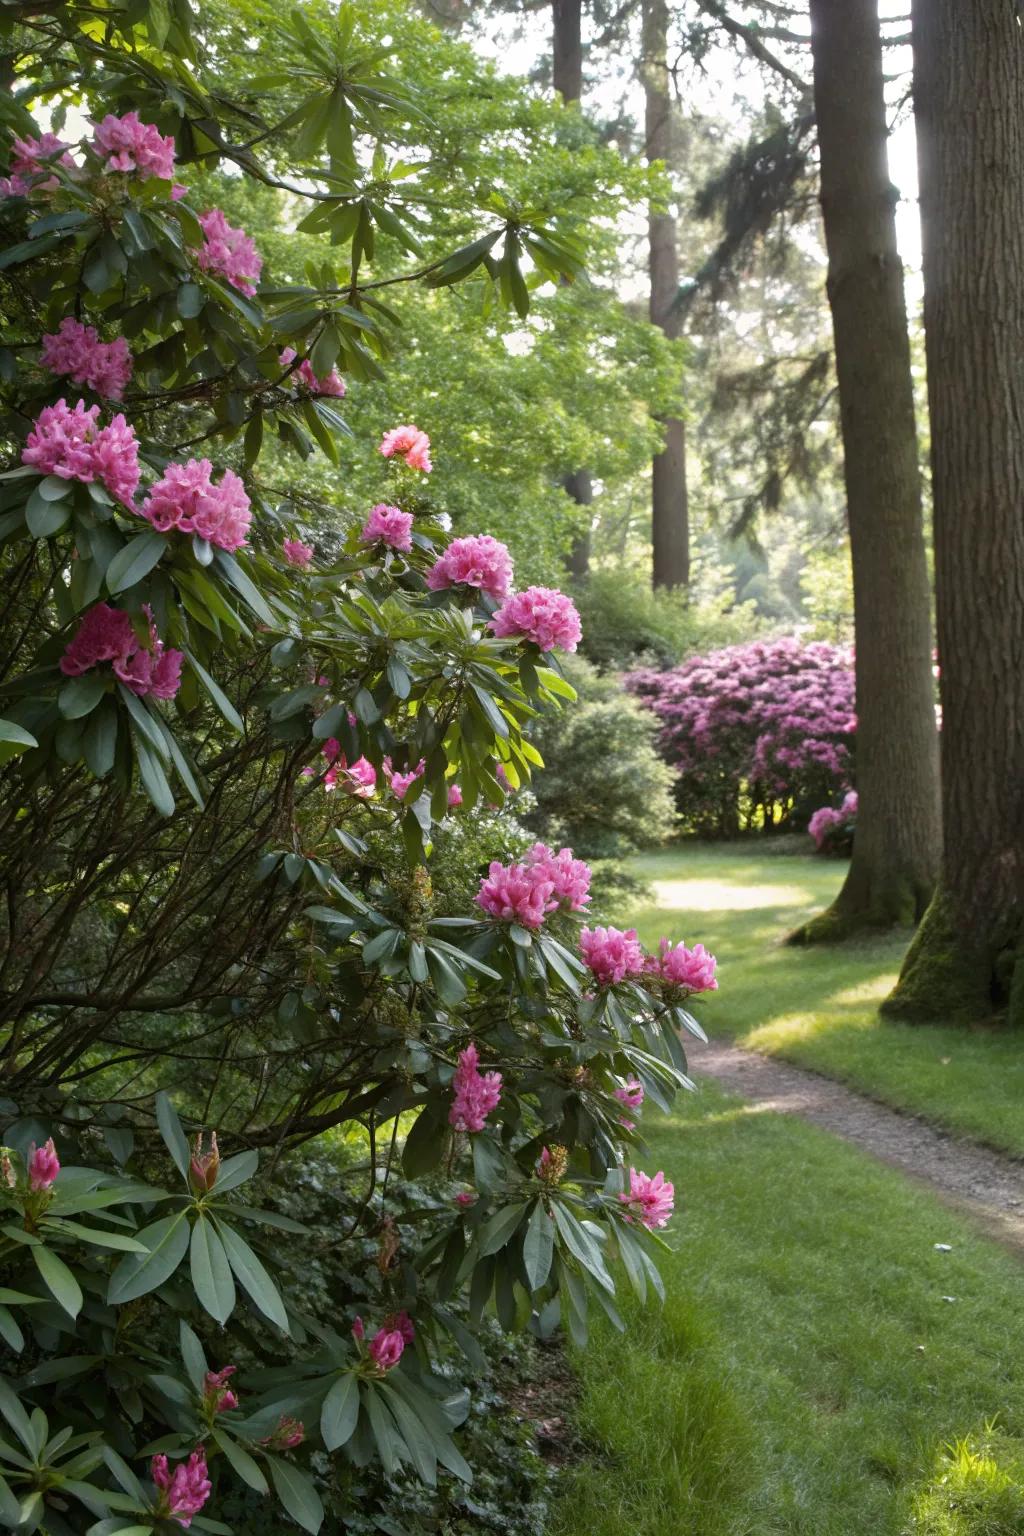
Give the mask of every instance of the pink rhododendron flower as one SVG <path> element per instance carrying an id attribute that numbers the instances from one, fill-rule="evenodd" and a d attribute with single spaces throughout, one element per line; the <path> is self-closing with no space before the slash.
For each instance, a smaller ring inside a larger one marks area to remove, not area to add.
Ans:
<path id="1" fill-rule="evenodd" d="M 854 821 L 858 808 L 858 797 L 856 791 L 850 790 L 845 796 L 839 810 L 825 805 L 813 813 L 808 823 L 808 831 L 814 841 L 818 851 L 822 851 L 829 842 L 834 832 L 840 828 L 846 828 L 849 836 L 849 824 Z"/>
<path id="2" fill-rule="evenodd" d="M 513 787 L 507 773 L 503 763 L 498 762 L 495 766 L 494 776 L 501 787 L 508 793 L 513 793 Z"/>
<path id="3" fill-rule="evenodd" d="M 463 795 L 460 787 L 456 782 L 449 785 L 447 793 L 447 804 L 450 809 L 457 807 L 463 803 Z"/>
<path id="4" fill-rule="evenodd" d="M 290 565 L 302 568 L 308 567 L 313 559 L 314 548 L 296 539 L 285 539 L 282 544 L 283 552 L 286 560 Z"/>
<path id="5" fill-rule="evenodd" d="M 501 1095 L 502 1075 L 494 1070 L 481 1074 L 479 1070 L 479 1056 L 476 1046 L 472 1042 L 459 1054 L 458 1063 L 452 1082 L 453 1100 L 449 1113 L 449 1121 L 456 1130 L 471 1133 L 482 1131 L 487 1117 L 496 1107 Z"/>
<path id="6" fill-rule="evenodd" d="M 332 367 L 329 373 L 318 378 L 313 371 L 312 365 L 308 359 L 303 359 L 290 376 L 313 394 L 323 396 L 344 397 L 347 391 L 344 381 L 338 373 L 336 368 Z M 279 365 L 288 369 L 297 356 L 296 349 L 287 346 L 279 355 Z"/>
<path id="7" fill-rule="evenodd" d="M 212 1486 L 208 1476 L 204 1449 L 200 1446 L 190 1456 L 187 1462 L 179 1463 L 172 1474 L 169 1470 L 167 1456 L 159 1454 L 152 1457 L 150 1473 L 152 1480 L 158 1491 L 157 1512 L 163 1516 L 173 1518 L 184 1528 L 189 1528 L 193 1517 L 201 1511 L 209 1497 Z"/>
<path id="8" fill-rule="evenodd" d="M 490 621 L 490 628 L 497 637 L 520 637 L 533 643 L 543 652 L 559 649 L 569 652 L 575 651 L 582 635 L 579 615 L 571 599 L 559 590 L 535 586 L 508 598 Z"/>
<path id="9" fill-rule="evenodd" d="M 432 590 L 441 590 L 460 585 L 473 586 L 497 599 L 505 598 L 510 589 L 513 575 L 512 561 L 507 545 L 488 535 L 473 535 L 453 540 L 428 573 L 427 586 Z"/>
<path id="10" fill-rule="evenodd" d="M 166 533 L 174 529 L 186 534 L 192 534 L 228 551 L 236 550 L 245 544 L 251 521 L 250 501 L 240 478 L 230 469 L 224 470 L 219 486 L 212 482 L 213 465 L 206 459 L 189 459 L 186 464 L 169 464 L 164 475 L 152 488 L 139 512 L 160 532 Z"/>
<path id="11" fill-rule="evenodd" d="M 666 1180 L 661 1170 L 652 1177 L 630 1167 L 630 1189 L 628 1194 L 620 1193 L 618 1197 L 620 1202 L 629 1208 L 629 1220 L 637 1220 L 651 1230 L 664 1227 L 672 1216 L 674 1208 L 674 1186 Z"/>
<path id="12" fill-rule="evenodd" d="M 547 845 L 538 842 L 527 852 L 528 867 L 539 872 L 552 883 L 552 899 L 549 911 L 559 906 L 571 911 L 581 911 L 590 901 L 589 889 L 591 878 L 591 868 L 583 861 L 575 858 L 570 848 L 563 848 L 556 854 Z"/>
<path id="13" fill-rule="evenodd" d="M 387 1372 L 397 1365 L 404 1351 L 406 1341 L 401 1330 L 382 1327 L 368 1344 L 368 1352 L 370 1357 L 381 1372 Z"/>
<path id="14" fill-rule="evenodd" d="M 408 467 L 428 473 L 432 470 L 429 436 L 414 425 L 409 424 L 397 427 L 385 433 L 379 448 L 380 453 L 387 458 L 397 456 L 403 458 Z"/>
<path id="15" fill-rule="evenodd" d="M 642 1107 L 645 1097 L 645 1090 L 639 1080 L 631 1077 L 625 1084 L 614 1089 L 614 1097 L 627 1107 L 633 1110 L 638 1110 Z"/>
<path id="16" fill-rule="evenodd" d="M 332 737 L 324 743 L 323 752 L 330 766 L 324 776 L 323 787 L 327 792 L 339 787 L 360 798 L 369 799 L 375 791 L 377 776 L 374 766 L 363 755 L 349 767 L 337 739 Z M 316 770 L 306 767 L 303 771 L 304 776 L 313 777 Z"/>
<path id="17" fill-rule="evenodd" d="M 253 241 L 242 229 L 231 226 L 220 209 L 215 208 L 198 217 L 205 236 L 205 244 L 197 251 L 197 262 L 202 270 L 221 276 L 240 291 L 251 296 L 255 294 L 262 267 L 262 260 Z"/>
<path id="18" fill-rule="evenodd" d="M 220 1156 L 216 1132 L 210 1132 L 210 1149 L 205 1152 L 203 1135 L 201 1131 L 196 1135 L 193 1153 L 190 1160 L 189 1183 L 196 1194 L 209 1193 L 215 1186 L 220 1164 Z"/>
<path id="19" fill-rule="evenodd" d="M 69 375 L 74 384 L 87 387 L 108 398 L 119 399 L 132 375 L 132 358 L 126 341 L 122 336 L 109 343 L 100 341 L 96 328 L 84 325 L 69 315 L 62 320 L 56 333 L 45 335 L 42 339 L 41 363 L 53 373 Z"/>
<path id="20" fill-rule="evenodd" d="M 454 1200 L 457 1205 L 464 1209 L 469 1207 L 476 1203 L 478 1197 L 475 1192 L 464 1191 L 458 1193 L 454 1196 Z"/>
<path id="21" fill-rule="evenodd" d="M 60 669 L 67 676 L 79 676 L 105 662 L 112 662 L 114 674 L 133 692 L 140 696 L 150 695 L 163 699 L 173 699 L 178 692 L 183 657 L 181 652 L 163 646 L 150 619 L 148 645 L 141 643 L 127 614 L 100 602 L 87 611 L 61 658 Z"/>
<path id="22" fill-rule="evenodd" d="M 385 1328 L 398 1331 L 401 1335 L 406 1345 L 411 1345 L 415 1339 L 415 1326 L 407 1311 L 403 1309 L 385 1319 Z"/>
<path id="23" fill-rule="evenodd" d="M 382 771 L 389 784 L 391 791 L 397 800 L 403 800 L 409 789 L 415 781 L 423 775 L 426 765 L 425 760 L 421 759 L 414 769 L 404 772 L 394 770 L 390 757 L 384 757 L 382 764 Z"/>
<path id="24" fill-rule="evenodd" d="M 206 1371 L 203 1384 L 203 1396 L 207 1407 L 218 1414 L 237 1408 L 239 1400 L 235 1393 L 226 1384 L 237 1371 L 237 1367 L 229 1364 L 217 1372 Z"/>
<path id="25" fill-rule="evenodd" d="M 659 952 L 655 960 L 655 968 L 664 980 L 691 993 L 695 993 L 719 989 L 716 977 L 716 958 L 699 943 L 691 950 L 683 944 L 671 945 L 667 938 L 662 938 L 659 945 Z"/>
<path id="26" fill-rule="evenodd" d="M 383 543 L 400 552 L 409 552 L 412 546 L 413 515 L 389 504 L 377 504 L 371 510 L 370 514 L 359 535 L 361 541 L 367 543 Z"/>
<path id="27" fill-rule="evenodd" d="M 609 985 L 642 973 L 644 966 L 644 955 L 635 929 L 623 931 L 613 927 L 598 926 L 592 929 L 583 928 L 580 935 L 580 950 L 583 959 L 600 984 Z"/>
<path id="28" fill-rule="evenodd" d="M 365 1334 L 365 1326 L 361 1317 L 357 1315 L 352 1324 L 351 1331 L 354 1338 L 358 1341 L 363 1341 Z"/>
<path id="29" fill-rule="evenodd" d="M 53 191 L 60 185 L 59 178 L 48 173 L 45 180 L 38 179 L 48 172 L 58 156 L 60 165 L 72 170 L 76 168 L 68 146 L 55 133 L 47 132 L 36 138 L 30 135 L 23 138 L 15 137 L 13 141 L 9 177 L 0 178 L 0 196 L 28 196 L 33 191 Z"/>
<path id="30" fill-rule="evenodd" d="M 100 480 L 114 497 L 127 504 L 131 502 L 139 483 L 138 447 L 134 431 L 121 414 L 116 415 L 109 425 L 101 428 L 98 424 L 99 406 L 87 407 L 81 398 L 72 410 L 62 398 L 55 405 L 44 408 L 35 422 L 22 452 L 22 462 L 37 468 L 40 472 L 87 483 Z"/>
<path id="31" fill-rule="evenodd" d="M 155 125 L 141 122 L 137 112 L 130 111 L 120 118 L 109 113 L 95 129 L 94 146 L 98 155 L 106 158 L 104 170 L 125 173 L 137 171 L 144 176 L 151 176 L 166 180 L 173 180 L 175 164 L 175 142 L 173 136 L 162 136 Z"/>
<path id="32" fill-rule="evenodd" d="M 305 1429 L 303 1421 L 287 1415 L 282 1415 L 272 1433 L 258 1443 L 273 1451 L 293 1449 L 305 1441 Z"/>
<path id="33" fill-rule="evenodd" d="M 555 904 L 552 900 L 554 885 L 543 868 L 514 863 L 506 866 L 497 861 L 492 861 L 487 874 L 482 881 L 474 901 L 489 915 L 501 921 L 518 923 L 527 928 L 535 929 L 540 927 L 546 914 Z"/>
<path id="34" fill-rule="evenodd" d="M 43 1146 L 37 1148 L 34 1142 L 30 1144 L 27 1162 L 29 1190 L 36 1192 L 47 1190 L 52 1186 L 60 1170 L 60 1165 L 53 1139 L 49 1138 Z"/>

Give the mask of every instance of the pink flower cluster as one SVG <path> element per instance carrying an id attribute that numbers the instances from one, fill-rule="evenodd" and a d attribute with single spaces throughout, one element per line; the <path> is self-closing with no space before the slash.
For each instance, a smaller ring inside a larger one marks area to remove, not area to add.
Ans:
<path id="1" fill-rule="evenodd" d="M 60 1171 L 60 1164 L 53 1140 L 51 1137 L 43 1146 L 37 1147 L 34 1142 L 30 1144 L 27 1160 L 28 1186 L 31 1192 L 41 1192 L 50 1189 Z"/>
<path id="2" fill-rule="evenodd" d="M 412 546 L 413 515 L 395 506 L 381 503 L 374 506 L 359 535 L 362 543 L 382 543 L 400 552 L 409 552 Z"/>
<path id="3" fill-rule="evenodd" d="M 383 1327 L 375 1335 L 368 1345 L 368 1354 L 380 1371 L 386 1372 L 392 1369 L 398 1364 L 405 1349 L 405 1340 L 401 1331 Z"/>
<path id="4" fill-rule="evenodd" d="M 454 809 L 463 803 L 463 795 L 460 787 L 456 782 L 449 785 L 447 793 L 447 804 L 449 809 Z"/>
<path id="5" fill-rule="evenodd" d="M 224 471 L 219 486 L 212 483 L 213 466 L 208 459 L 190 459 L 185 465 L 170 463 L 161 479 L 153 486 L 140 511 L 158 532 L 167 533 L 173 529 L 200 537 L 225 550 L 234 551 L 245 544 L 251 520 L 250 502 L 240 478 L 229 468 Z"/>
<path id="6" fill-rule="evenodd" d="M 858 808 L 858 796 L 856 791 L 850 790 L 845 796 L 839 809 L 824 805 L 814 812 L 808 823 L 808 832 L 813 839 L 818 852 L 844 852 L 851 841 Z"/>
<path id="7" fill-rule="evenodd" d="M 548 907 L 549 912 L 558 907 L 571 911 L 581 911 L 590 901 L 591 868 L 582 860 L 575 858 L 571 849 L 563 847 L 557 854 L 546 845 L 538 842 L 532 846 L 527 855 L 527 865 L 539 880 L 548 881 L 552 884 L 551 898 Z"/>
<path id="8" fill-rule="evenodd" d="M 85 482 L 101 481 L 113 497 L 125 503 L 131 502 L 139 483 L 138 447 L 134 431 L 122 414 L 116 415 L 106 427 L 98 427 L 99 405 L 87 408 L 81 399 L 72 410 L 62 398 L 55 405 L 44 408 L 34 423 L 22 452 L 22 462 L 38 469 L 42 473 Z"/>
<path id="9" fill-rule="evenodd" d="M 668 672 L 638 671 L 627 678 L 627 686 L 661 719 L 661 747 L 666 760 L 679 771 L 678 801 L 690 828 L 710 835 L 732 835 L 740 826 L 780 826 L 793 819 L 802 826 L 813 808 L 829 801 L 849 783 L 856 722 L 852 655 L 847 649 L 822 643 L 804 644 L 793 637 L 737 645 L 691 660 Z"/>
<path id="10" fill-rule="evenodd" d="M 403 800 L 414 782 L 424 774 L 426 765 L 425 759 L 421 759 L 415 768 L 405 772 L 394 770 L 390 757 L 385 757 L 382 762 L 382 772 L 389 785 L 392 794 L 399 800 Z"/>
<path id="11" fill-rule="evenodd" d="M 623 931 L 611 926 L 581 929 L 580 950 L 583 960 L 601 985 L 612 985 L 630 977 L 642 975 L 645 965 L 645 956 L 635 929 Z"/>
<path id="12" fill-rule="evenodd" d="M 483 1074 L 479 1070 L 479 1056 L 476 1046 L 472 1042 L 459 1054 L 458 1063 L 452 1082 L 453 1101 L 449 1111 L 449 1122 L 458 1132 L 478 1132 L 483 1130 L 487 1116 L 496 1108 L 501 1096 L 502 1075 L 494 1070 Z"/>
<path id="13" fill-rule="evenodd" d="M 174 1519 L 185 1529 L 189 1527 L 194 1516 L 200 1512 L 208 1500 L 212 1487 L 208 1474 L 204 1449 L 200 1446 L 190 1456 L 187 1461 L 176 1466 L 173 1473 L 170 1472 L 166 1455 L 158 1454 L 152 1457 L 150 1472 L 152 1480 L 158 1492 L 157 1511 L 160 1515 Z"/>
<path id="14" fill-rule="evenodd" d="M 541 926 L 547 913 L 557 904 L 553 902 L 554 883 L 541 868 L 519 863 L 504 866 L 498 861 L 492 861 L 475 898 L 475 902 L 490 916 L 500 921 L 520 924 L 527 929 L 536 929 Z"/>
<path id="15" fill-rule="evenodd" d="M 506 597 L 510 589 L 513 576 L 513 567 L 509 550 L 504 543 L 488 535 L 473 535 L 454 539 L 427 574 L 427 587 L 435 591 L 457 586 L 472 586 L 498 600 Z"/>
<path id="16" fill-rule="evenodd" d="M 174 698 L 180 685 L 182 652 L 166 648 L 157 636 L 155 627 L 150 620 L 148 645 L 140 642 L 128 614 L 100 602 L 88 610 L 60 660 L 60 670 L 67 676 L 79 676 L 106 662 L 112 662 L 114 675 L 135 694 L 168 700 Z"/>
<path id="17" fill-rule="evenodd" d="M 574 653 L 581 637 L 581 625 L 578 612 L 570 597 L 558 590 L 536 586 L 510 596 L 496 613 L 490 623 L 491 630 L 498 638 L 517 637 L 533 643 L 542 653 L 557 649 Z"/>
<path id="18" fill-rule="evenodd" d="M 310 566 L 314 553 L 314 548 L 299 540 L 287 539 L 283 541 L 282 549 L 287 563 L 295 567 L 304 568 Z"/>
<path id="19" fill-rule="evenodd" d="M 337 739 L 332 737 L 325 742 L 323 752 L 330 766 L 324 776 L 323 787 L 329 792 L 339 785 L 358 798 L 368 799 L 375 793 L 377 777 L 375 767 L 362 755 L 350 767 Z M 314 777 L 314 769 L 309 768 L 302 770 L 305 776 Z"/>
<path id="20" fill-rule="evenodd" d="M 303 1422 L 289 1415 L 282 1415 L 272 1433 L 258 1443 L 273 1451 L 279 1451 L 293 1449 L 302 1444 L 305 1438 L 305 1427 Z"/>
<path id="21" fill-rule="evenodd" d="M 346 393 L 346 384 L 333 366 L 328 374 L 318 377 L 314 373 L 309 359 L 303 359 L 292 373 L 291 377 L 314 395 L 342 398 Z M 296 349 L 287 346 L 279 355 L 279 365 L 287 369 L 293 363 L 297 355 Z"/>
<path id="22" fill-rule="evenodd" d="M 428 435 L 413 424 L 399 426 L 385 433 L 378 451 L 386 458 L 401 457 L 408 467 L 429 474 L 432 469 L 430 454 L 430 441 Z"/>
<path id="23" fill-rule="evenodd" d="M 221 276 L 240 291 L 251 296 L 255 294 L 262 267 L 262 260 L 253 241 L 242 229 L 231 226 L 220 209 L 216 208 L 198 216 L 205 238 L 204 245 L 197 251 L 197 261 L 202 270 Z"/>
<path id="24" fill-rule="evenodd" d="M 645 1090 L 637 1078 L 630 1078 L 626 1083 L 615 1088 L 614 1097 L 629 1109 L 638 1110 L 642 1107 L 645 1097 Z"/>
<path id="25" fill-rule="evenodd" d="M 131 173 L 137 171 L 142 175 L 155 177 L 165 180 L 173 181 L 175 166 L 175 142 L 173 136 L 162 136 L 155 125 L 141 122 L 137 112 L 130 111 L 122 117 L 109 114 L 95 128 L 94 146 L 98 155 L 106 158 L 104 169 L 113 172 Z"/>
<path id="26" fill-rule="evenodd" d="M 666 1180 L 663 1172 L 659 1171 L 653 1177 L 630 1167 L 630 1191 L 618 1194 L 619 1201 L 628 1208 L 627 1221 L 637 1221 L 649 1229 L 654 1230 L 666 1226 L 674 1211 L 674 1185 Z"/>
<path id="27" fill-rule="evenodd" d="M 716 958 L 706 950 L 703 944 L 699 943 L 692 949 L 681 943 L 673 946 L 667 938 L 661 938 L 658 955 L 650 958 L 650 969 L 672 986 L 680 988 L 691 994 L 719 989 L 716 977 Z"/>
<path id="28" fill-rule="evenodd" d="M 203 1383 L 203 1397 L 206 1408 L 215 1415 L 230 1411 L 238 1407 L 239 1400 L 236 1394 L 227 1384 L 231 1377 L 237 1373 L 237 1366 L 229 1365 L 216 1372 L 206 1371 Z"/>
<path id="29" fill-rule="evenodd" d="M 59 157 L 59 163 L 68 169 L 75 170 L 75 163 L 66 144 L 55 133 L 47 132 L 38 137 L 13 138 L 9 177 L 0 178 L 0 196 L 28 196 L 33 190 L 52 191 L 58 187 L 59 179 L 51 174 L 46 174 L 46 179 L 40 182 L 38 178 L 48 172 L 53 161 Z"/>
<path id="30" fill-rule="evenodd" d="M 101 341 L 95 328 L 83 324 L 69 315 L 62 320 L 56 333 L 44 335 L 42 339 L 41 364 L 53 373 L 69 375 L 73 383 L 90 388 L 97 394 L 113 399 L 120 399 L 133 371 L 132 359 L 126 340 L 120 336 L 110 343 Z"/>

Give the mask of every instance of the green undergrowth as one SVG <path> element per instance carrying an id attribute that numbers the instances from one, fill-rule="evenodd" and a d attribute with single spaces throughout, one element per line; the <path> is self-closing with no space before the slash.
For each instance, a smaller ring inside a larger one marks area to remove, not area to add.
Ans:
<path id="1" fill-rule="evenodd" d="M 627 1303 L 629 1330 L 621 1336 L 605 1323 L 575 1359 L 582 1389 L 577 1416 L 587 1455 L 566 1474 L 550 1536 L 845 1536 L 1005 1536 L 1024 1531 L 1005 1487 L 1021 1472 L 1011 1448 L 1024 1432 L 1024 1267 L 936 1201 L 867 1156 L 802 1121 L 749 1108 L 708 1086 L 674 1115 L 652 1123 L 645 1168 L 664 1167 L 677 1186 L 677 1214 L 670 1229 L 674 1251 L 661 1262 L 668 1290 L 665 1308 L 642 1312 Z M 996 1418 L 1003 1438 L 988 1456 L 996 1471 L 956 1470 L 950 1445 L 979 1446 Z"/>
<path id="2" fill-rule="evenodd" d="M 845 1081 L 865 1093 L 985 1143 L 1024 1157 L 1024 1041 L 1018 1033 L 984 1029 L 909 1025 L 881 1019 L 877 1009 L 894 984 L 911 934 L 907 931 L 808 949 L 784 945 L 784 936 L 831 901 L 843 881 L 844 863 L 748 845 L 682 845 L 629 861 L 628 870 L 653 886 L 653 902 L 622 909 L 617 920 L 636 926 L 648 945 L 664 934 L 705 943 L 719 957 L 721 988 L 700 1010 L 709 1032 Z"/>

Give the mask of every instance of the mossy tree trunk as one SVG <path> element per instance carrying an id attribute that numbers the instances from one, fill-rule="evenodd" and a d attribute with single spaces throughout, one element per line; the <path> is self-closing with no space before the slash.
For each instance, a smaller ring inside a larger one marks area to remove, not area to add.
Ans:
<path id="1" fill-rule="evenodd" d="M 686 469 L 686 429 L 681 414 L 661 418 L 665 442 L 664 449 L 652 459 L 652 513 L 653 581 L 655 587 L 688 586 L 690 574 L 689 520 Z M 643 0 L 641 71 L 645 95 L 645 151 L 648 162 L 671 164 L 672 136 L 672 107 L 668 61 L 668 7 L 665 0 Z M 677 302 L 679 290 L 676 218 L 672 211 L 652 205 L 648 220 L 649 240 L 650 318 L 671 340 L 680 337 L 683 314 Z"/>
<path id="2" fill-rule="evenodd" d="M 1024 1024 L 1024 579 L 1024 32 L 1013 0 L 913 0 L 913 28 L 929 393 L 932 439 L 937 616 L 943 720 L 941 738 L 945 848 L 939 888 L 910 951 L 886 1012 L 913 1019 L 977 1019 L 1009 1003 L 1012 1022 Z"/>
<path id="3" fill-rule="evenodd" d="M 810 0 L 815 101 L 820 159 L 820 194 L 829 259 L 828 291 L 833 321 L 855 604 L 858 816 L 853 855 L 847 879 L 833 907 L 792 936 L 798 941 L 830 940 L 862 927 L 914 922 L 922 916 L 936 884 L 941 850 L 938 745 L 935 721 L 929 589 L 922 518 L 920 475 L 902 265 L 897 247 L 894 202 L 887 161 L 887 124 L 877 0 Z"/>

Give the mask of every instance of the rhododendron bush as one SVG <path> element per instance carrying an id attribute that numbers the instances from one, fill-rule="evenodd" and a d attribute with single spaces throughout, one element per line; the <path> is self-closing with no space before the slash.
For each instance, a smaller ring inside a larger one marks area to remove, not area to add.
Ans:
<path id="1" fill-rule="evenodd" d="M 445 471 L 421 425 L 378 423 L 379 493 L 327 547 L 263 476 L 263 433 L 296 450 L 341 463 L 342 403 L 385 357 L 388 281 L 478 279 L 524 310 L 523 252 L 552 281 L 575 275 L 579 235 L 557 214 L 514 212 L 486 187 L 472 244 L 412 266 L 424 221 L 392 160 L 416 115 L 352 14 L 291 13 L 274 42 L 279 70 L 232 104 L 184 0 L 158 7 L 25 7 L 21 70 L 37 87 L 1 105 L 8 165 L 0 202 L 4 315 L 0 783 L 2 1141 L 0 1524 L 28 1533 L 271 1530 L 346 1526 L 351 1472 L 376 1464 L 385 1479 L 473 1479 L 457 1440 L 479 1320 L 584 1339 L 591 1304 L 618 1324 L 617 1291 L 660 1289 L 653 1253 L 676 1198 L 662 1171 L 646 1168 L 638 1116 L 688 1084 L 681 1032 L 700 1033 L 689 999 L 717 986 L 713 957 L 667 941 L 656 954 L 589 916 L 590 871 L 571 849 L 538 844 L 480 871 L 471 911 L 454 912 L 429 862 L 464 817 L 483 827 L 542 764 L 528 733 L 534 718 L 573 699 L 558 662 L 580 639 L 577 610 L 561 591 L 516 585 L 507 549 L 481 532 L 451 543 L 422 502 L 423 477 Z M 253 240 L 190 191 L 190 167 L 219 160 L 309 203 L 303 226 L 332 240 L 305 287 L 277 287 Z M 295 1209 L 306 1149 L 323 1137 L 360 1151 L 331 1190 L 331 1244 L 353 1256 L 346 1282 L 316 1293 L 281 1280 L 317 1250 Z M 386 277 L 365 275 L 376 241 L 393 241 Z M 446 186 L 467 214 L 474 190 Z"/>
<path id="2" fill-rule="evenodd" d="M 812 812 L 826 801 L 841 797 L 854 775 L 855 705 L 852 657 L 847 649 L 819 642 L 805 644 L 791 637 L 732 646 L 688 661 L 669 671 L 643 670 L 628 675 L 627 686 L 661 721 L 660 745 L 666 760 L 678 771 L 677 804 L 688 826 L 706 836 L 730 836 L 741 830 L 792 827 L 803 830 Z"/>

